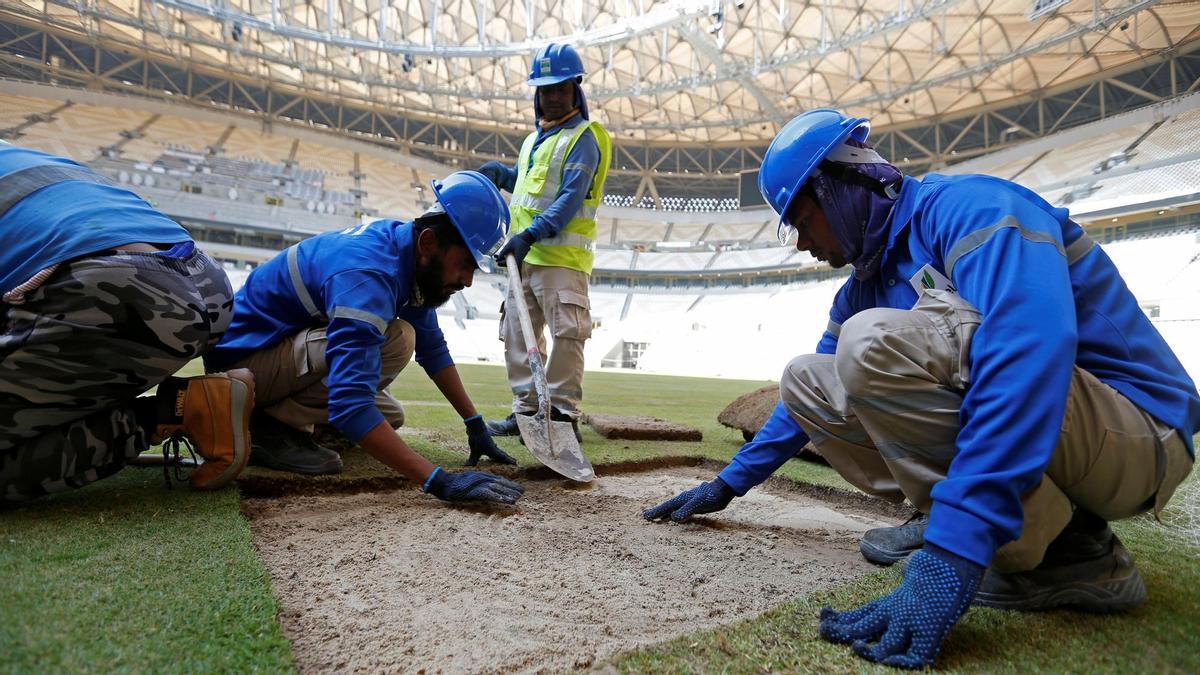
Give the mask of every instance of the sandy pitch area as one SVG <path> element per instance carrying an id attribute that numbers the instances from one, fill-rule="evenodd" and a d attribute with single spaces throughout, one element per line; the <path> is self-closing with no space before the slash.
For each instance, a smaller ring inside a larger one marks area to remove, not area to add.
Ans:
<path id="1" fill-rule="evenodd" d="M 709 469 L 684 468 L 605 477 L 586 487 L 559 481 L 526 482 L 528 491 L 517 509 L 456 509 L 413 491 L 245 500 L 256 544 L 282 606 L 280 618 L 301 671 L 543 672 L 586 667 L 620 652 L 757 614 L 792 597 L 836 584 L 871 568 L 856 552 L 860 532 L 885 523 L 876 516 L 840 509 L 795 492 L 756 490 L 713 517 L 685 525 L 647 523 L 640 510 L 712 476 Z"/>

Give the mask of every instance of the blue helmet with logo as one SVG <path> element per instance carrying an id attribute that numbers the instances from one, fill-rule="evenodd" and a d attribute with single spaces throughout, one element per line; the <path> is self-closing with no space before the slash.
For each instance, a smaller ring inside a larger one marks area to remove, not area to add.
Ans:
<path id="1" fill-rule="evenodd" d="M 571 45 L 551 43 L 540 49 L 535 56 L 532 63 L 529 78 L 527 84 L 536 87 L 548 86 L 578 77 L 582 77 L 585 73 L 581 57 Z"/>
<path id="2" fill-rule="evenodd" d="M 499 191 L 491 181 L 476 171 L 458 171 L 441 180 L 432 180 L 432 187 L 439 206 L 445 212 L 460 234 L 480 267 L 485 267 L 502 245 L 510 223 L 509 208 Z"/>
<path id="3" fill-rule="evenodd" d="M 865 118 L 852 118 L 836 110 L 821 108 L 802 113 L 787 123 L 775 137 L 763 157 L 758 178 L 759 189 L 764 199 L 780 217 L 780 226 L 784 226 L 783 217 L 803 185 L 822 161 L 849 138 L 864 143 L 870 131 L 870 122 Z"/>

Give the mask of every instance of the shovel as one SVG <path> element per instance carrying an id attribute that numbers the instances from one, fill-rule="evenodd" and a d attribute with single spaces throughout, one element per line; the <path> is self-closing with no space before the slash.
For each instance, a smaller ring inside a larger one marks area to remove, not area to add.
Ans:
<path id="1" fill-rule="evenodd" d="M 535 458 L 549 468 L 566 477 L 579 482 L 590 482 L 595 476 L 593 468 L 580 449 L 570 422 L 552 420 L 550 399 L 543 364 L 523 293 L 523 286 L 514 256 L 510 254 L 507 258 L 510 297 L 520 323 L 538 402 L 538 408 L 534 415 L 519 414 L 515 415 L 521 437 L 526 447 Z"/>

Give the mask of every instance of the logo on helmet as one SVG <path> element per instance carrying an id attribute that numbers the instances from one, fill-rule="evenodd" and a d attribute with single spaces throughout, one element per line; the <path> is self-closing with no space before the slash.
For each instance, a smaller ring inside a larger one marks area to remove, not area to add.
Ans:
<path id="1" fill-rule="evenodd" d="M 551 59 L 547 57 L 540 60 L 540 71 L 544 74 L 551 72 L 552 64 Z"/>

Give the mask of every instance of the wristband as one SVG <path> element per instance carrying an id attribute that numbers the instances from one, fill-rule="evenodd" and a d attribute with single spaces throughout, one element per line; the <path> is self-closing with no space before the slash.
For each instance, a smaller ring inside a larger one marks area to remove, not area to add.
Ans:
<path id="1" fill-rule="evenodd" d="M 423 492 L 428 493 L 430 486 L 434 479 L 441 471 L 440 466 L 436 466 L 424 483 L 422 487 Z"/>

